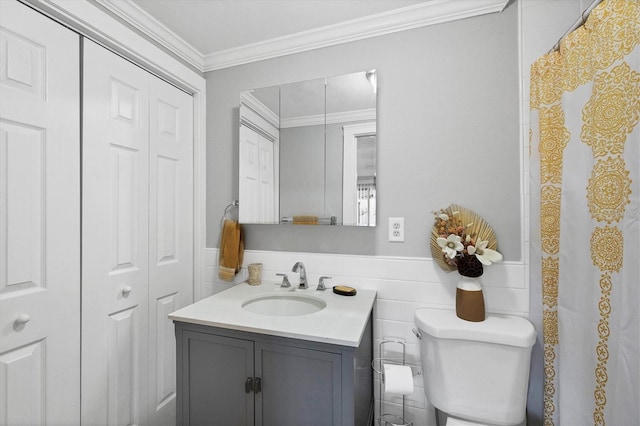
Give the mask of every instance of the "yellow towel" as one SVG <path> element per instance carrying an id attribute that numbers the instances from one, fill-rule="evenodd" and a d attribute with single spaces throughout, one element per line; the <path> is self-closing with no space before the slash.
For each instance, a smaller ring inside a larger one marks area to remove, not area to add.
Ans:
<path id="1" fill-rule="evenodd" d="M 235 221 L 231 220 L 225 219 L 223 225 L 220 242 L 219 259 L 218 267 L 219 271 L 219 278 L 225 281 L 232 281 L 242 265 L 244 248 L 243 234 L 241 225 Z"/>
<path id="2" fill-rule="evenodd" d="M 293 216 L 293 224 L 312 225 L 317 225 L 318 223 L 318 216 L 315 216 L 308 215 L 304 216 Z"/>

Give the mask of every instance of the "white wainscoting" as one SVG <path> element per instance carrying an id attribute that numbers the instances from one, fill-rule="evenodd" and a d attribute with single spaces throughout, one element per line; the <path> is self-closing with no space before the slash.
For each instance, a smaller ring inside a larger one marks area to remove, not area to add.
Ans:
<path id="1" fill-rule="evenodd" d="M 223 282 L 218 278 L 217 271 L 218 249 L 207 249 L 202 252 L 201 296 L 206 297 L 228 288 L 247 279 L 246 265 L 255 262 L 263 263 L 263 281 L 280 282 L 275 273 L 287 273 L 292 284 L 297 284 L 299 275 L 290 271 L 296 262 L 301 261 L 305 264 L 311 292 L 316 285 L 320 276 L 332 276 L 329 285 L 345 284 L 350 286 L 377 290 L 377 299 L 374 310 L 374 356 L 378 357 L 378 348 L 382 337 L 398 337 L 406 340 L 407 362 L 419 368 L 420 356 L 418 341 L 412 332 L 414 310 L 419 307 L 429 307 L 445 309 L 455 309 L 455 288 L 458 278 L 457 273 L 446 273 L 430 258 L 389 257 L 266 251 L 246 251 L 242 268 L 234 283 Z M 529 302 L 528 281 L 525 276 L 525 265 L 521 262 L 504 262 L 486 268 L 482 280 L 484 285 L 486 306 L 489 312 L 512 314 L 527 317 Z M 436 425 L 432 406 L 425 400 L 421 375 L 415 378 L 415 393 L 405 398 L 406 409 L 405 418 L 417 425 Z M 401 413 L 401 398 L 385 398 L 384 412 Z M 378 384 L 377 379 L 375 383 L 376 398 L 378 398 Z M 386 351 L 385 356 L 398 356 Z"/>

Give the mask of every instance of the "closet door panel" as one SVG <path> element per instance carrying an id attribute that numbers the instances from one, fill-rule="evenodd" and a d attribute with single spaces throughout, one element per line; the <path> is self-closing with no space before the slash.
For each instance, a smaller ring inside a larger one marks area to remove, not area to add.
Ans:
<path id="1" fill-rule="evenodd" d="M 259 167 L 260 171 L 259 176 L 259 194 L 260 216 L 260 221 L 264 223 L 276 223 L 278 219 L 275 214 L 275 201 L 274 162 L 274 142 L 260 135 L 259 140 Z"/>
<path id="2" fill-rule="evenodd" d="M 92 42 L 85 40 L 84 53 L 83 193 L 82 322 L 82 421 L 86 424 L 143 424 L 147 422 L 148 341 L 146 337 L 148 328 L 148 149 L 148 73 Z"/>
<path id="3" fill-rule="evenodd" d="M 3 0 L 0 21 L 0 368 L 0 425 L 27 424 L 75 424 L 79 423 L 80 379 L 80 246 L 79 69 L 79 39 L 76 34 L 18 2 Z"/>
<path id="4" fill-rule="evenodd" d="M 150 75 L 150 198 L 149 225 L 149 306 L 150 311 L 149 338 L 150 351 L 149 368 L 149 395 L 150 423 L 155 424 L 175 424 L 176 396 L 175 369 L 175 343 L 174 326 L 166 315 L 193 302 L 193 100 L 191 96 L 161 80 Z"/>
<path id="5" fill-rule="evenodd" d="M 242 207 L 239 211 L 239 220 L 243 223 L 261 223 L 260 198 L 260 135 L 255 131 L 244 125 L 241 125 L 239 131 L 239 157 L 240 161 L 239 170 L 239 198 L 243 200 L 251 200 L 248 202 L 244 202 Z"/>

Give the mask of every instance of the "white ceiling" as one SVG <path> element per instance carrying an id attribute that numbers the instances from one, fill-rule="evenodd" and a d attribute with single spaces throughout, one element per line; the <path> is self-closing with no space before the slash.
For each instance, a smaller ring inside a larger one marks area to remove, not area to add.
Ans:
<path id="1" fill-rule="evenodd" d="M 190 44 L 205 56 L 229 49 L 236 49 L 246 45 L 286 36 L 400 8 L 426 2 L 431 0 L 131 0 L 137 5 Z"/>
<path id="2" fill-rule="evenodd" d="M 386 34 L 501 11 L 510 0 L 93 0 L 93 4 L 108 10 L 200 71 L 204 72 Z"/>

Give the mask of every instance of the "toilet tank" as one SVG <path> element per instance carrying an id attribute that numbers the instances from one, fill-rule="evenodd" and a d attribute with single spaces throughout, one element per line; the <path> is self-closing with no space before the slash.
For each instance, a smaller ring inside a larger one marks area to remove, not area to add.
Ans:
<path id="1" fill-rule="evenodd" d="M 484 322 L 470 322 L 458 318 L 454 311 L 424 308 L 415 311 L 414 322 L 423 335 L 420 344 L 426 398 L 437 408 L 451 415 L 470 420 L 498 425 L 512 425 L 520 423 L 524 418 L 525 412 L 531 352 L 536 336 L 535 328 L 528 320 L 515 316 L 490 314 Z"/>

